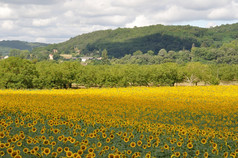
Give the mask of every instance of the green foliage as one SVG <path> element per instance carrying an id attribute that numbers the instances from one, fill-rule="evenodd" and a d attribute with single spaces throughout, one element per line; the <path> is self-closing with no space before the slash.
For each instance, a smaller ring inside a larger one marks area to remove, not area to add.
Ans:
<path id="1" fill-rule="evenodd" d="M 217 48 L 222 47 L 223 43 L 227 43 L 238 38 L 238 31 L 237 33 L 238 24 L 233 24 L 231 25 L 226 25 L 218 27 L 210 28 L 202 28 L 190 26 L 172 26 L 156 25 L 143 27 L 129 28 L 119 28 L 115 30 L 108 30 L 98 31 L 77 36 L 63 43 L 50 45 L 44 48 L 39 49 L 41 50 L 48 51 L 52 51 L 52 49 L 57 49 L 61 53 L 69 53 L 71 54 L 75 52 L 75 47 L 80 50 L 82 55 L 88 56 L 91 55 L 95 55 L 103 49 L 107 49 L 109 57 L 115 57 L 117 58 L 125 56 L 127 54 L 133 54 L 134 51 L 140 50 L 143 52 L 150 50 L 157 53 L 162 49 L 164 49 L 167 51 L 176 51 L 187 50 L 191 51 L 192 45 L 205 48 L 209 47 L 213 48 Z M 205 58 L 212 59 L 215 57 L 209 55 Z M 226 61 L 228 59 L 223 59 Z"/>
<path id="2" fill-rule="evenodd" d="M 34 48 L 46 46 L 49 44 L 39 43 L 32 43 L 20 41 L 14 40 L 12 41 L 0 41 L 0 52 L 2 52 L 5 54 L 3 55 L 8 55 L 10 53 L 11 49 L 27 50 L 30 51 Z"/>
<path id="3" fill-rule="evenodd" d="M 72 88 L 73 83 L 80 86 L 91 87 L 116 87 L 139 86 L 173 86 L 177 83 L 182 82 L 187 82 L 195 85 L 199 82 L 203 82 L 216 85 L 220 83 L 220 81 L 233 81 L 238 80 L 238 66 L 225 64 L 219 65 L 211 64 L 213 65 L 202 64 L 198 62 L 192 62 L 182 65 L 175 63 L 164 63 L 156 65 L 138 65 L 134 64 L 126 65 L 92 65 L 82 66 L 80 62 L 76 61 L 75 62 L 69 61 L 65 62 L 47 61 L 36 62 L 35 64 L 28 60 L 17 57 L 11 57 L 0 61 L 0 89 L 11 88 L 15 89 L 24 88 L 35 88 L 39 89 L 64 88 Z M 147 54 L 143 54 L 146 56 L 151 56 Z"/>
<path id="4" fill-rule="evenodd" d="M 30 61 L 26 60 L 16 57 L 9 57 L 9 58 L 4 60 L 0 62 L 0 88 L 12 88 L 16 89 L 23 88 L 33 88 L 33 82 L 32 84 L 33 79 L 37 76 L 37 72 L 34 66 Z"/>

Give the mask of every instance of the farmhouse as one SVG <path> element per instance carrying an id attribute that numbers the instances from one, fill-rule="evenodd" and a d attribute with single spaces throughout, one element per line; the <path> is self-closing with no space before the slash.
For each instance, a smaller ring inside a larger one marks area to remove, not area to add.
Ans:
<path id="1" fill-rule="evenodd" d="M 82 62 L 87 62 L 85 61 L 90 60 L 94 58 L 92 57 L 80 57 L 80 58 Z"/>

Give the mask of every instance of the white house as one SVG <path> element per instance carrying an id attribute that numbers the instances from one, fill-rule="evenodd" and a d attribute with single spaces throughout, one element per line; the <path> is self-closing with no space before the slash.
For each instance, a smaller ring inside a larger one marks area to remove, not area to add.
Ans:
<path id="1" fill-rule="evenodd" d="M 49 54 L 49 59 L 52 60 L 53 60 L 53 54 Z"/>
<path id="2" fill-rule="evenodd" d="M 93 57 L 80 57 L 82 62 L 86 62 L 88 60 L 93 59 Z"/>

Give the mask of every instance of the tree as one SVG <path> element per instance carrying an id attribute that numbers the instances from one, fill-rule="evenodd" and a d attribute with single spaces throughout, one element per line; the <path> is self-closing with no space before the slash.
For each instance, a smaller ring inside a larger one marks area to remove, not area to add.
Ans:
<path id="1" fill-rule="evenodd" d="M 143 52 L 139 50 L 138 50 L 134 52 L 133 55 L 134 56 L 143 55 Z"/>
<path id="2" fill-rule="evenodd" d="M 167 52 L 165 49 L 161 49 L 158 53 L 158 55 L 163 57 L 166 56 Z"/>
<path id="3" fill-rule="evenodd" d="M 108 58 L 108 53 L 106 49 L 105 48 L 102 52 L 102 61 L 103 65 L 107 65 L 111 63 L 110 62 Z"/>
<path id="4" fill-rule="evenodd" d="M 190 62 L 192 63 L 188 63 L 183 69 L 185 80 L 191 85 L 195 84 L 196 86 L 198 82 L 202 81 L 207 82 L 209 71 L 208 66 L 206 65 L 204 65 L 198 62 Z"/>
<path id="5" fill-rule="evenodd" d="M 9 58 L 4 60 L 0 62 L 0 88 L 12 88 L 16 89 L 25 88 L 33 88 L 33 79 L 37 76 L 37 72 L 35 66 L 30 61 L 16 57 L 9 57 Z"/>
<path id="6" fill-rule="evenodd" d="M 154 55 L 154 51 L 150 50 L 149 51 L 148 50 L 146 54 L 152 56 Z"/>

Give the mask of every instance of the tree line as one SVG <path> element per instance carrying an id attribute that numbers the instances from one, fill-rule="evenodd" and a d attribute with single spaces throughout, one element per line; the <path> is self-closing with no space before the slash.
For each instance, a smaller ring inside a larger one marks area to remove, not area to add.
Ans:
<path id="1" fill-rule="evenodd" d="M 218 64 L 202 64 L 198 62 L 192 62 L 185 64 L 169 63 L 165 63 L 157 65 L 92 65 L 82 66 L 80 62 L 76 61 L 56 62 L 58 61 L 47 61 L 35 62 L 17 57 L 11 57 L 0 61 L 0 89 L 36 89 L 67 88 L 72 88 L 73 85 L 89 87 L 117 87 L 140 86 L 173 86 L 177 83 L 183 82 L 187 82 L 192 85 L 195 85 L 199 82 L 203 82 L 207 84 L 217 85 L 222 81 L 231 81 L 238 80 L 238 65 Z"/>

